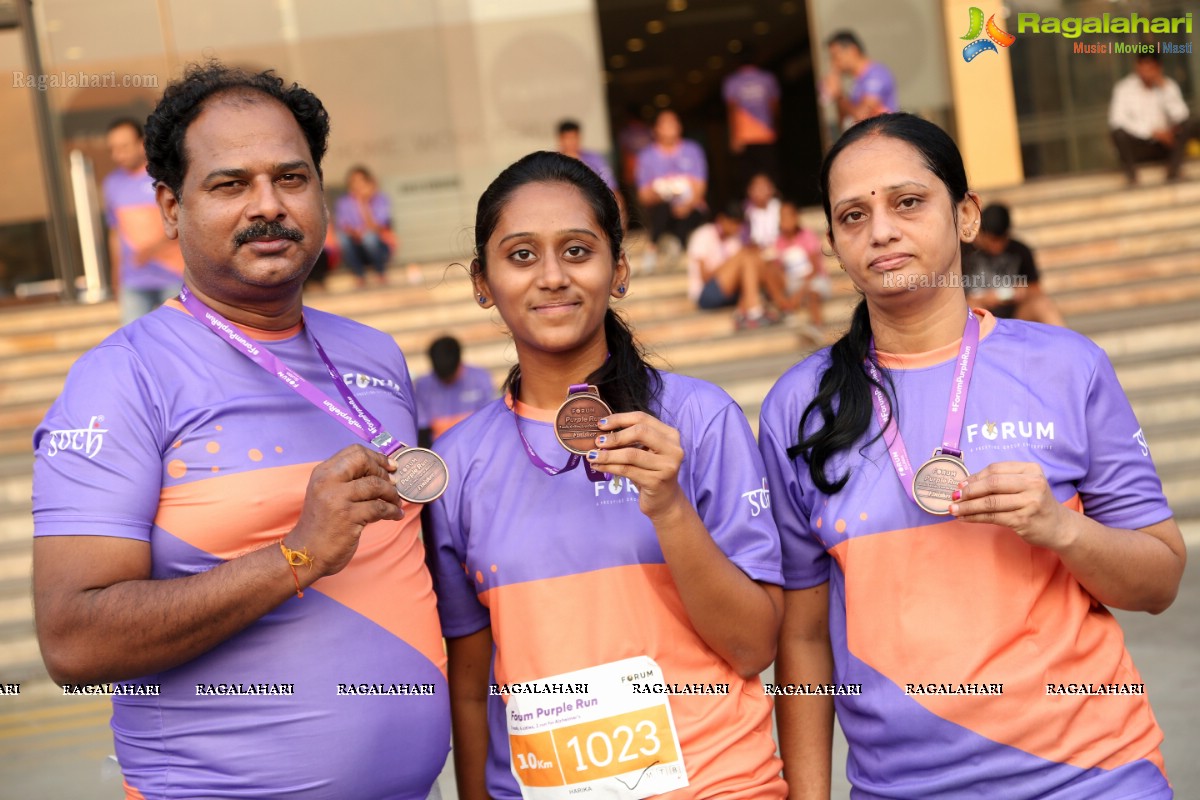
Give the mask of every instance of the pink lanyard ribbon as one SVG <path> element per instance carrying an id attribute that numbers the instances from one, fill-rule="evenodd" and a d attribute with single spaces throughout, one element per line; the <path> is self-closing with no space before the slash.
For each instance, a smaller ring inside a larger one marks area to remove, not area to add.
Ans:
<path id="1" fill-rule="evenodd" d="M 934 452 L 934 456 L 942 454 L 960 459 L 962 454 L 960 447 L 962 429 L 964 422 L 967 397 L 980 337 L 980 323 L 974 313 L 968 309 L 968 317 L 956 361 L 958 368 L 950 395 L 946 420 L 941 447 Z M 889 452 L 890 459 L 899 478 L 911 498 L 915 499 L 913 488 L 914 469 L 908 455 L 907 450 L 882 388 L 883 379 L 875 360 L 875 345 L 872 337 L 868 359 L 864 363 L 869 376 L 877 385 L 872 387 L 872 400 Z"/>
<path id="2" fill-rule="evenodd" d="M 406 446 L 382 429 L 380 421 L 364 408 L 346 385 L 333 364 L 308 326 L 304 324 L 304 330 L 311 341 L 345 403 L 353 411 L 353 415 L 305 379 L 266 348 L 247 338 L 228 320 L 192 295 L 185 286 L 180 290 L 179 300 L 195 318 L 208 325 L 211 330 L 240 353 L 329 415 L 357 436 L 388 456 Z"/>

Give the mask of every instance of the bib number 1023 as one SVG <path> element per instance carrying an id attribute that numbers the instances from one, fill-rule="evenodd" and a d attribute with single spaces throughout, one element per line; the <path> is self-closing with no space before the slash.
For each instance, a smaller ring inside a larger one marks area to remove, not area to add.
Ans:
<path id="1" fill-rule="evenodd" d="M 605 778 L 610 778 L 645 769 L 656 764 L 675 762 L 679 757 L 670 723 L 662 705 L 531 734 L 509 736 L 513 761 L 522 783 L 528 786 L 555 786 L 572 785 Z"/>

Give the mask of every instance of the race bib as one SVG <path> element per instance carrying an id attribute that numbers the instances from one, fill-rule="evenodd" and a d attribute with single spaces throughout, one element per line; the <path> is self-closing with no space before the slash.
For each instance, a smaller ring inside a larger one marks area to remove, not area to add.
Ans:
<path id="1" fill-rule="evenodd" d="M 688 780 L 670 707 L 665 695 L 635 694 L 634 684 L 663 684 L 663 672 L 651 657 L 637 657 L 520 684 L 522 691 L 508 694 L 506 712 L 512 771 L 526 800 L 564 800 L 581 796 L 619 800 L 639 800 L 688 786 Z"/>

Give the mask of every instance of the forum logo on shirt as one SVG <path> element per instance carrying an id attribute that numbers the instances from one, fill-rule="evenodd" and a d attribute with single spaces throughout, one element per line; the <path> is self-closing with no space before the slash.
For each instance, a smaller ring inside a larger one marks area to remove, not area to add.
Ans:
<path id="1" fill-rule="evenodd" d="M 80 429 L 63 429 L 50 431 L 48 435 L 47 457 L 54 457 L 60 452 L 79 452 L 85 454 L 90 461 L 101 451 L 104 436 L 109 430 L 101 427 L 105 419 L 103 415 L 91 416 L 88 427 Z"/>
<path id="2" fill-rule="evenodd" d="M 391 378 L 381 378 L 358 372 L 345 372 L 342 377 L 345 384 L 349 387 L 361 390 L 380 388 L 388 390 L 395 394 L 399 394 L 401 390 L 400 384 Z"/>
<path id="3" fill-rule="evenodd" d="M 596 505 L 608 505 L 626 502 L 637 502 L 640 492 L 636 485 L 630 479 L 614 476 L 608 481 L 592 483 Z"/>
<path id="4" fill-rule="evenodd" d="M 1003 421 L 997 422 L 988 420 L 981 424 L 971 423 L 966 426 L 967 444 L 974 444 L 980 439 L 981 449 L 1009 449 L 1034 446 L 1049 450 L 1048 444 L 1036 444 L 1055 440 L 1055 428 L 1053 420 L 1048 422 L 1029 420 Z M 987 443 L 993 442 L 997 444 L 990 447 Z"/>
<path id="5" fill-rule="evenodd" d="M 1015 36 L 1001 29 L 995 22 L 995 13 L 988 18 L 985 26 L 984 13 L 979 7 L 970 7 L 969 12 L 969 30 L 961 39 L 970 41 L 963 49 L 963 60 L 969 63 L 984 52 L 998 52 L 997 45 L 1006 48 L 1012 45 L 1016 40 Z M 981 36 L 986 32 L 986 37 Z"/>

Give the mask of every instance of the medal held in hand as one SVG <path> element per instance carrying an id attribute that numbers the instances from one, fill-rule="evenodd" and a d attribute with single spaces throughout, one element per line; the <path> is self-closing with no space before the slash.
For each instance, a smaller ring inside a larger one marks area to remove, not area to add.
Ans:
<path id="1" fill-rule="evenodd" d="M 256 346 L 239 333 L 229 321 L 194 297 L 185 286 L 180 291 L 179 299 L 190 313 L 243 355 L 306 399 L 384 455 L 397 467 L 391 478 L 402 500 L 418 504 L 429 503 L 441 496 L 448 484 L 448 467 L 440 456 L 430 449 L 407 446 L 382 429 L 382 423 L 361 405 L 342 379 L 339 371 L 325 352 L 315 335 L 306 325 L 304 329 L 324 365 L 335 388 L 349 409 L 343 408 L 264 347 Z"/>
<path id="2" fill-rule="evenodd" d="M 567 398 L 557 411 L 554 425 L 556 437 L 565 449 L 577 455 L 585 455 L 595 447 L 595 438 L 602 433 L 598 426 L 599 422 L 612 414 L 612 410 L 600 396 L 597 387 L 593 385 L 586 385 L 582 387 L 572 386 Z"/>
<path id="3" fill-rule="evenodd" d="M 969 471 L 961 459 L 943 454 L 940 448 L 935 450 L 933 456 L 918 468 L 913 478 L 913 497 L 918 506 L 931 514 L 947 515 L 952 501 L 952 493 L 956 490 L 959 483 L 969 477 Z"/>
<path id="4" fill-rule="evenodd" d="M 391 477 L 401 498 L 412 503 L 423 504 L 432 502 L 440 497 L 448 486 L 448 468 L 442 458 L 435 452 L 429 449 L 420 447 L 403 447 L 389 455 L 389 459 L 397 468 Z"/>
<path id="5" fill-rule="evenodd" d="M 970 474 L 963 460 L 960 445 L 968 391 L 980 337 L 980 324 L 973 312 L 969 312 L 956 363 L 956 370 L 951 389 L 942 444 L 925 463 L 913 471 L 903 439 L 882 389 L 884 379 L 874 360 L 874 339 L 870 344 L 871 356 L 864 365 L 873 382 L 872 400 L 893 467 L 909 495 L 921 509 L 931 514 L 942 516 L 949 515 L 954 491 Z"/>

